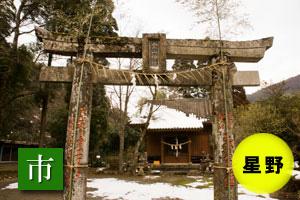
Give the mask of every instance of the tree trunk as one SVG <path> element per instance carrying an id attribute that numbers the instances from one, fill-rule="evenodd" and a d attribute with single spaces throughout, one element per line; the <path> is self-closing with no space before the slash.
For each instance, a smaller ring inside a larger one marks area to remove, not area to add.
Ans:
<path id="1" fill-rule="evenodd" d="M 12 47 L 15 52 L 17 52 L 18 45 L 18 41 L 20 34 L 21 17 L 21 14 L 23 10 L 24 6 L 26 2 L 27 1 L 23 0 L 20 3 L 20 5 L 16 13 L 15 23 L 14 32 L 14 36 L 13 40 Z"/>
<path id="2" fill-rule="evenodd" d="M 122 127 L 120 131 L 119 132 L 119 173 L 123 173 L 124 157 L 124 147 L 125 137 L 124 139 L 125 135 L 125 125 L 122 124 Z"/>
<path id="3" fill-rule="evenodd" d="M 132 172 L 135 173 L 135 169 L 138 163 L 138 156 L 140 147 L 143 141 L 147 131 L 147 128 L 143 128 L 141 132 L 140 137 L 139 137 L 134 149 L 133 160 L 133 165 L 132 163 L 133 169 L 132 167 Z"/>
<path id="4" fill-rule="evenodd" d="M 233 173 L 231 165 L 232 157 L 234 149 L 233 126 L 233 114 L 232 85 L 230 75 L 230 65 L 218 65 L 213 74 L 213 84 L 212 89 L 213 109 L 214 113 L 213 126 L 214 158 L 214 200 L 237 200 L 237 184 L 235 179 Z"/>
<path id="5" fill-rule="evenodd" d="M 43 147 L 45 142 L 45 132 L 47 124 L 47 115 L 48 107 L 49 91 L 49 87 L 48 83 L 44 83 L 44 89 L 43 87 L 44 92 L 42 98 L 42 104 L 41 119 L 40 130 L 39 147 Z M 52 62 L 53 56 L 52 54 L 49 54 L 48 61 L 48 66 L 51 66 Z"/>
<path id="6" fill-rule="evenodd" d="M 127 112 L 129 100 L 131 94 L 129 90 L 129 85 L 128 87 L 127 85 L 126 90 L 124 105 L 124 116 L 123 113 L 119 113 L 122 118 L 122 124 L 121 129 L 119 132 L 119 173 L 121 173 L 123 172 L 124 162 L 124 150 L 125 136 L 125 132 L 127 121 L 126 116 L 127 118 Z M 119 90 L 120 112 L 122 112 L 122 89 L 120 85 Z M 120 67 L 119 68 L 120 70 Z"/>
<path id="7" fill-rule="evenodd" d="M 143 141 L 147 131 L 147 129 L 149 125 L 151 118 L 153 114 L 153 109 L 154 105 L 153 102 L 151 102 L 149 110 L 149 115 L 148 113 L 147 119 L 145 123 L 147 125 L 141 129 L 141 133 L 135 146 L 134 151 L 133 157 L 132 172 L 135 173 L 135 170 L 137 166 L 138 162 L 138 155 L 140 147 Z M 153 92 L 151 91 L 153 98 L 154 101 L 156 99 L 157 89 L 155 86 L 155 91 Z"/>
<path id="8" fill-rule="evenodd" d="M 46 92 L 47 94 L 43 95 L 42 100 L 42 104 L 41 119 L 40 130 L 39 147 L 44 147 L 45 141 L 45 137 L 46 121 L 47 115 L 48 101 L 48 92 Z M 45 86 L 46 88 L 46 85 Z"/>
<path id="9" fill-rule="evenodd" d="M 12 45 L 12 49 L 16 52 L 17 52 L 18 45 L 18 41 L 20 33 L 19 27 L 20 25 L 18 21 L 16 21 L 16 30 L 14 32 L 14 36 Z"/>

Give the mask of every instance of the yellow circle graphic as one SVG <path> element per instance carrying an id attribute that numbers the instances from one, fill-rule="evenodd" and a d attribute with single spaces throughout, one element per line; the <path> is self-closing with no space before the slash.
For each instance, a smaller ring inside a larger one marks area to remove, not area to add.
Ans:
<path id="1" fill-rule="evenodd" d="M 264 133 L 258 133 L 250 136 L 244 139 L 237 147 L 234 153 L 232 160 L 232 165 L 234 174 L 238 182 L 244 187 L 250 191 L 260 194 L 265 194 L 272 193 L 277 191 L 281 188 L 288 182 L 291 177 L 294 163 L 293 155 L 291 150 L 287 144 L 283 140 L 276 136 L 272 134 Z"/>

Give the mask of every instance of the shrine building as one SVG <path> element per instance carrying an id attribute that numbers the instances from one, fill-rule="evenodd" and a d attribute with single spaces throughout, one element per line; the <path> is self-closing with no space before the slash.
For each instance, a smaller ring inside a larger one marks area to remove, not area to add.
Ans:
<path id="1" fill-rule="evenodd" d="M 198 164 L 212 158 L 213 153 L 211 144 L 212 144 L 211 138 L 212 130 L 212 125 L 208 118 L 202 117 L 198 117 L 193 114 L 187 114 L 178 110 L 162 105 L 158 109 L 153 115 L 148 126 L 145 138 L 145 149 L 148 163 L 158 162 L 163 165 L 174 164 Z M 145 105 L 139 117 L 133 117 L 131 120 L 131 126 L 144 126 L 145 124 L 148 108 Z"/>

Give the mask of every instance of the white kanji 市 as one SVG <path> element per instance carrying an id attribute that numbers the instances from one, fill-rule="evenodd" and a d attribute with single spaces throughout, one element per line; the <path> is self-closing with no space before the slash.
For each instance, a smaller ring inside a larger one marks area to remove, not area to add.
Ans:
<path id="1" fill-rule="evenodd" d="M 42 157 L 44 155 L 39 154 L 38 156 L 38 160 L 26 160 L 30 163 L 29 166 L 29 180 L 33 180 L 34 179 L 33 174 L 34 167 L 36 167 L 38 171 L 38 182 L 41 183 L 43 179 L 41 178 L 45 178 L 47 181 L 51 179 L 51 164 L 48 162 L 52 162 L 55 160 L 52 158 L 47 159 L 49 160 L 43 160 Z M 46 167 L 47 168 L 45 177 L 44 175 L 43 177 L 42 168 Z M 43 164 L 45 162 L 48 164 Z M 38 163 L 36 164 L 31 164 L 33 163 Z"/>

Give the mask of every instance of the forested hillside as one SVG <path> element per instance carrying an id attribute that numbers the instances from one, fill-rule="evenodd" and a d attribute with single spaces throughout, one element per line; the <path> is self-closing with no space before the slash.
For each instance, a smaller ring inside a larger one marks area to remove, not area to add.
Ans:
<path id="1" fill-rule="evenodd" d="M 271 85 L 256 92 L 252 94 L 247 96 L 249 101 L 252 102 L 265 99 L 270 96 L 269 91 L 280 85 L 282 85 L 284 88 L 284 93 L 287 94 L 292 94 L 299 93 L 300 91 L 300 75 L 296 75 L 298 76 L 292 77 L 281 82 L 273 85 Z"/>

